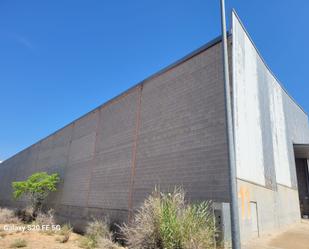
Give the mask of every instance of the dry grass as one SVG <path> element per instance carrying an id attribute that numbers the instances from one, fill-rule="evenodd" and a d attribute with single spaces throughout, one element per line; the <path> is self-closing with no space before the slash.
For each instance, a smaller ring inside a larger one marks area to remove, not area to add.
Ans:
<path id="1" fill-rule="evenodd" d="M 18 248 L 25 247 L 30 249 L 45 248 L 70 249 L 76 249 L 80 248 L 78 245 L 79 240 L 83 236 L 73 233 L 71 226 L 67 225 L 62 226 L 61 231 L 52 230 L 52 225 L 56 225 L 54 218 L 54 213 L 51 209 L 48 213 L 37 213 L 36 220 L 29 224 L 29 218 L 35 217 L 30 209 L 24 209 L 20 210 L 19 215 L 26 219 L 25 224 L 15 216 L 13 211 L 5 208 L 0 208 L 0 216 L 1 220 L 0 225 L 0 249 Z M 9 227 L 16 226 L 26 226 L 38 225 L 43 226 L 50 225 L 49 229 L 45 230 L 33 230 L 29 231 L 13 230 L 3 230 L 8 224 Z M 47 235 L 57 235 L 56 239 L 53 237 Z"/>
<path id="2" fill-rule="evenodd" d="M 124 240 L 126 241 L 130 248 L 138 248 L 136 249 L 149 248 L 157 249 L 161 247 L 161 242 L 159 237 L 160 211 L 160 199 L 157 192 L 155 192 L 145 200 L 142 206 L 138 212 L 135 216 L 131 224 L 127 225 L 125 223 L 121 229 L 124 236 Z"/>
<path id="3" fill-rule="evenodd" d="M 82 237 L 79 242 L 79 247 L 86 249 L 91 249 L 96 248 L 98 244 L 97 240 L 92 239 L 94 238 L 86 237 Z"/>
<path id="4" fill-rule="evenodd" d="M 4 224 L 8 223 L 13 224 L 11 223 L 15 224 L 20 222 L 19 218 L 16 217 L 14 211 L 10 209 L 6 208 L 0 208 L 0 224 Z"/>
<path id="5" fill-rule="evenodd" d="M 0 229 L 0 239 L 6 238 L 4 237 L 8 234 L 2 229 Z"/>
<path id="6" fill-rule="evenodd" d="M 98 240 L 97 247 L 101 249 L 125 249 L 116 243 L 108 239 L 102 239 L 102 238 Z"/>
<path id="7" fill-rule="evenodd" d="M 54 214 L 54 210 L 52 209 L 50 209 L 47 213 L 39 212 L 37 214 L 35 220 L 35 224 L 42 225 L 50 225 L 50 226 L 55 224 Z"/>
<path id="8" fill-rule="evenodd" d="M 185 200 L 185 194 L 183 190 L 175 188 L 174 192 L 165 194 L 155 190 L 146 200 L 129 225 L 124 225 L 120 228 L 129 249 L 211 249 L 215 248 L 215 233 L 216 233 L 214 216 L 211 207 L 210 203 L 204 202 L 197 204 L 188 204 Z M 121 249 L 122 247 L 113 241 L 113 234 L 110 230 L 109 224 L 107 220 L 94 219 L 87 224 L 85 236 L 78 236 L 72 245 L 72 235 L 76 238 L 70 225 L 63 226 L 60 231 L 47 230 L 42 232 L 36 231 L 1 233 L 0 236 L 5 239 L 0 240 L 0 248 L 17 247 L 21 247 L 26 243 L 23 238 L 27 238 L 27 243 L 32 245 L 28 248 L 38 248 L 33 246 L 33 242 L 30 238 L 39 234 L 45 237 L 44 243 L 50 241 L 46 248 L 54 247 L 59 248 L 76 248 L 73 246 L 77 246 L 87 249 L 101 248 L 102 249 Z M 48 213 L 36 213 L 34 224 L 42 226 L 51 225 L 55 225 L 54 213 L 51 209 Z M 13 211 L 6 209 L 0 209 L 0 216 L 2 223 L 10 223 L 19 221 L 14 215 Z M 45 236 L 48 235 L 57 235 L 56 239 L 50 236 Z M 1 244 L 2 240 L 7 240 L 7 242 Z M 41 247 L 43 242 L 37 245 Z M 51 243 L 55 243 L 58 242 L 56 246 Z M 68 244 L 68 247 L 63 246 Z"/>
<path id="9" fill-rule="evenodd" d="M 87 249 L 99 248 L 106 249 L 120 249 L 124 247 L 121 247 L 112 241 L 112 234 L 110 231 L 109 226 L 107 220 L 101 220 L 95 219 L 91 222 L 89 222 L 87 227 L 85 236 L 80 240 L 80 247 Z"/>
<path id="10" fill-rule="evenodd" d="M 39 212 L 37 214 L 34 221 L 33 220 L 32 224 L 43 226 L 48 225 L 50 229 L 42 230 L 40 232 L 50 236 L 55 235 L 57 231 L 51 229 L 52 225 L 54 225 L 56 224 L 54 216 L 54 210 L 52 209 L 50 209 L 47 213 Z"/>
<path id="11" fill-rule="evenodd" d="M 14 241 L 10 246 L 10 248 L 19 248 L 26 247 L 27 245 L 27 241 L 24 239 L 15 239 Z"/>
<path id="12" fill-rule="evenodd" d="M 28 206 L 28 207 L 21 209 L 20 208 L 17 212 L 17 217 L 24 223 L 30 223 L 34 221 L 35 219 L 34 213 L 34 209 L 32 207 Z"/>
<path id="13" fill-rule="evenodd" d="M 85 236 L 87 237 L 82 237 L 80 240 L 79 246 L 82 248 L 87 249 L 92 249 L 96 248 L 103 249 L 124 249 L 124 247 L 122 247 L 116 243 L 108 239 L 102 238 L 100 237 L 95 239 L 90 237 Z"/>
<path id="14" fill-rule="evenodd" d="M 69 224 L 65 224 L 65 225 L 61 227 L 61 229 L 58 233 L 60 236 L 56 238 L 56 242 L 57 241 L 61 243 L 65 243 L 68 242 L 70 237 L 73 230 L 73 229 Z"/>
<path id="15" fill-rule="evenodd" d="M 82 236 L 73 232 L 71 233 L 68 241 L 64 243 L 61 243 L 55 240 L 58 235 L 57 233 L 54 233 L 54 236 L 50 236 L 45 233 L 42 233 L 38 231 L 28 231 L 24 232 L 8 231 L 3 231 L 3 236 L 0 240 L 0 249 L 10 249 L 12 244 L 18 239 L 22 239 L 26 240 L 27 244 L 24 248 L 31 249 L 51 248 L 56 249 L 81 249 L 78 244 Z M 0 231 L 4 226 L 4 224 L 0 224 Z"/>
<path id="16" fill-rule="evenodd" d="M 205 202 L 194 205 L 190 205 L 186 203 L 184 190 L 175 188 L 174 192 L 166 194 L 155 191 L 144 203 L 134 218 L 131 224 L 125 225 L 121 228 L 129 247 L 133 249 L 202 249 L 206 248 L 210 249 L 215 248 L 215 228 L 214 217 L 209 204 Z"/>
<path id="17" fill-rule="evenodd" d="M 89 222 L 86 229 L 86 233 L 84 238 L 80 241 L 80 247 L 87 249 L 97 248 L 99 243 L 99 240 L 106 239 L 111 239 L 112 235 L 109 229 L 109 227 L 106 220 L 103 220 L 93 219 L 93 221 Z"/>
<path id="18" fill-rule="evenodd" d="M 86 229 L 86 235 L 92 237 L 99 237 L 103 238 L 110 239 L 112 238 L 112 234 L 110 231 L 109 227 L 109 223 L 107 219 L 101 220 L 97 219 L 93 219 L 93 221 L 89 222 Z"/>

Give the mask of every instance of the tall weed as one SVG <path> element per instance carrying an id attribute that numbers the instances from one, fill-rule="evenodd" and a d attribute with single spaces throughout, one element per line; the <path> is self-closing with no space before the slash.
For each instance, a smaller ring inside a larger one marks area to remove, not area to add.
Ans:
<path id="1" fill-rule="evenodd" d="M 185 194 L 183 190 L 178 187 L 171 193 L 161 193 L 156 190 L 145 201 L 141 208 L 139 209 L 131 223 L 128 225 L 124 225 L 121 229 L 129 248 L 140 249 L 194 249 L 215 248 L 215 234 L 216 232 L 214 218 L 210 202 L 204 202 L 196 204 L 188 204 L 185 200 Z"/>

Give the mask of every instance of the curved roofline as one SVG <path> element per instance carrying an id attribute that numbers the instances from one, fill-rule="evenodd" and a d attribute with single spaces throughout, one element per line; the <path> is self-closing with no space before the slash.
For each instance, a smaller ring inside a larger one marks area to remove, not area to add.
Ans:
<path id="1" fill-rule="evenodd" d="M 237 13 L 235 9 L 233 7 L 232 11 L 232 15 L 233 13 L 241 25 L 246 34 L 254 47 L 257 53 L 268 70 L 278 83 L 281 88 L 288 96 L 302 111 L 307 117 L 308 119 L 308 114 L 303 108 L 295 99 L 294 97 L 290 95 L 290 94 L 286 89 L 281 82 L 273 72 L 268 65 L 260 52 L 254 42 L 244 25 Z M 231 24 L 230 32 L 233 33 L 232 30 L 232 21 Z"/>

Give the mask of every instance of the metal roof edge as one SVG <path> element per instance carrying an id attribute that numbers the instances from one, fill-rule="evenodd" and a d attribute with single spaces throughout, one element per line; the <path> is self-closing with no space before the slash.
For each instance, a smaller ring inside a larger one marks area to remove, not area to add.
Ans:
<path id="1" fill-rule="evenodd" d="M 15 154 L 6 159 L 2 161 L 2 164 L 6 161 L 13 158 L 17 155 L 21 153 L 48 138 L 52 136 L 58 132 L 73 124 L 77 121 L 81 119 L 91 113 L 107 105 L 111 102 L 117 99 L 123 95 L 128 93 L 140 85 L 142 85 L 155 78 L 183 63 L 195 56 L 208 49 L 220 42 L 222 41 L 221 35 L 220 35 L 215 38 L 198 48 L 167 66 L 165 67 L 141 81 L 119 94 L 96 107 L 62 127 L 56 130 L 50 134 L 40 139 L 36 142 L 25 148 L 21 150 Z"/>

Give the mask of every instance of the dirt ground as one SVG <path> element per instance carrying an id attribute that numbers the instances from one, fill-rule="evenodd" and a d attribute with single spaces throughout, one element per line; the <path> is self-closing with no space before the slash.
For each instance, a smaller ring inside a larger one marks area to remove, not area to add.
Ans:
<path id="1" fill-rule="evenodd" d="M 18 239 L 23 239 L 27 242 L 27 246 L 22 248 L 29 249 L 80 249 L 79 244 L 81 236 L 75 233 L 72 233 L 68 242 L 64 243 L 61 243 L 56 239 L 60 236 L 55 233 L 47 233 L 36 231 L 18 231 L 4 231 L 4 225 L 0 223 L 0 249 L 7 249 L 11 248 L 12 243 Z M 290 226 L 280 232 L 267 235 L 260 238 L 249 241 L 243 245 L 242 249 L 309 249 L 309 221 L 304 219 L 301 223 Z"/>
<path id="2" fill-rule="evenodd" d="M 11 248 L 12 243 L 17 239 L 23 239 L 27 242 L 27 246 L 21 248 L 30 249 L 81 249 L 79 246 L 79 241 L 80 235 L 73 233 L 71 235 L 68 242 L 64 243 L 60 243 L 59 241 L 56 241 L 56 237 L 61 237 L 55 233 L 49 234 L 37 231 L 26 231 L 22 232 L 12 231 L 4 231 L 4 225 L 0 223 L 0 249 L 7 249 Z"/>
<path id="3" fill-rule="evenodd" d="M 257 239 L 252 240 L 243 245 L 243 249 L 309 249 L 309 221 L 303 219 L 301 223 L 290 226 L 282 231 L 278 233 L 274 233 Z"/>

